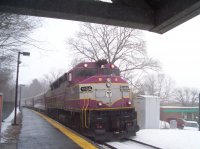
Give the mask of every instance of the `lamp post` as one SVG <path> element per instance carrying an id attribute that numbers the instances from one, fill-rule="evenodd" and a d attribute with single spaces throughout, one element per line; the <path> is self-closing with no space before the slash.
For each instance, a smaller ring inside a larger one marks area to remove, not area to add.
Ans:
<path id="1" fill-rule="evenodd" d="M 18 91 L 18 79 L 19 71 L 20 57 L 21 53 L 23 56 L 30 56 L 30 53 L 28 52 L 18 52 L 17 67 L 16 81 L 15 94 L 15 104 L 14 117 L 14 121 L 13 125 L 17 125 L 16 120 L 17 109 L 17 105 Z"/>
<path id="2" fill-rule="evenodd" d="M 198 109 L 199 109 L 198 117 L 199 129 L 200 132 L 200 92 L 199 95 L 199 105 Z"/>
<path id="3" fill-rule="evenodd" d="M 20 87 L 20 91 L 19 94 L 20 92 L 19 99 L 19 109 L 21 112 L 21 97 L 22 87 L 26 86 L 24 84 L 20 84 L 19 87 Z"/>

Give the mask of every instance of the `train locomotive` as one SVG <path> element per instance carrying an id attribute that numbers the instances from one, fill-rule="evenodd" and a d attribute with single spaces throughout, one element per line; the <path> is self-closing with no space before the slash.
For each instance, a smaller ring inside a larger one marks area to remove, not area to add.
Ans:
<path id="1" fill-rule="evenodd" d="M 25 106 L 32 108 L 45 113 L 54 119 L 73 129 L 86 136 L 100 141 L 105 140 L 119 139 L 120 138 L 136 135 L 136 133 L 139 129 L 137 122 L 137 115 L 134 107 L 133 102 L 130 97 L 130 92 L 129 85 L 126 80 L 120 77 L 120 72 L 119 68 L 112 64 L 104 60 L 101 60 L 96 62 L 85 62 L 79 64 L 56 80 L 50 85 L 50 89 L 46 92 L 37 96 L 25 100 Z"/>

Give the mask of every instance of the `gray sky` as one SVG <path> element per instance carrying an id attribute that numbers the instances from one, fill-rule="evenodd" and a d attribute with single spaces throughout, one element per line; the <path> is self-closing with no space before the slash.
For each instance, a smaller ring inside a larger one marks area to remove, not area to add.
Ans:
<path id="1" fill-rule="evenodd" d="M 145 39 L 147 42 L 147 49 L 148 55 L 160 61 L 162 68 L 163 72 L 171 77 L 175 81 L 177 86 L 191 87 L 195 87 L 200 89 L 200 72 L 199 68 L 200 60 L 200 16 L 198 16 L 162 35 L 145 31 Z M 20 69 L 20 76 L 19 83 L 24 84 L 30 83 L 32 79 L 36 78 L 41 79 L 44 75 L 54 71 L 56 72 L 64 69 L 66 72 L 73 56 L 70 53 L 70 48 L 66 44 L 67 38 L 72 37 L 79 28 L 79 22 L 73 21 L 54 19 L 45 18 L 43 21 L 43 26 L 35 30 L 31 37 L 40 41 L 36 43 L 41 47 L 47 50 L 47 51 L 38 50 L 32 47 L 30 50 L 32 56 L 28 57 L 22 57 L 21 59 L 23 63 Z"/>
<path id="2" fill-rule="evenodd" d="M 168 75 L 173 79 L 175 80 L 177 86 L 194 87 L 199 88 L 200 90 L 200 15 L 196 17 L 181 25 L 166 33 L 162 35 L 157 34 L 148 32 L 146 32 L 147 50 L 150 56 L 154 57 L 160 61 L 163 69 L 163 72 Z"/>

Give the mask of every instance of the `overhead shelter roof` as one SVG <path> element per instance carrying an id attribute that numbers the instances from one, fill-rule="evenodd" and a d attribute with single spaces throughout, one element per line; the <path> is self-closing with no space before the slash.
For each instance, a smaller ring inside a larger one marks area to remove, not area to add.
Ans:
<path id="1" fill-rule="evenodd" d="M 73 20 L 89 22 L 106 24 L 120 26 L 128 27 L 146 30 L 162 34 L 168 31 L 186 21 L 194 17 L 200 13 L 200 0 L 111 0 L 112 3 L 103 2 L 98 0 L 0 0 L 0 11 L 5 12 L 9 12 L 27 15 L 46 17 Z"/>

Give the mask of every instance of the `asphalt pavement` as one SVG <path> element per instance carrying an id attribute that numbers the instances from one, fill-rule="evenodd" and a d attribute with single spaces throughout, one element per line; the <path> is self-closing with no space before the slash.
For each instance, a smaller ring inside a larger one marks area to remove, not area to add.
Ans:
<path id="1" fill-rule="evenodd" d="M 18 149 L 80 149 L 81 147 L 75 143 L 58 130 L 34 112 L 31 110 L 27 109 L 23 109 L 23 116 L 21 132 L 20 131 L 19 138 L 17 148 Z"/>

